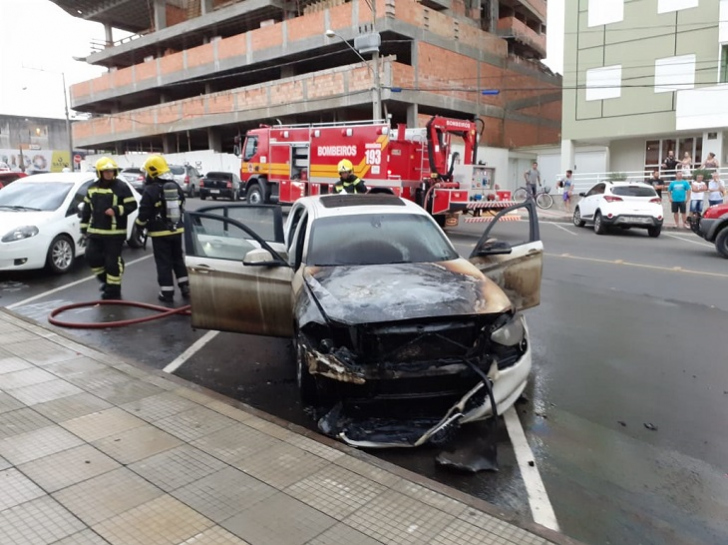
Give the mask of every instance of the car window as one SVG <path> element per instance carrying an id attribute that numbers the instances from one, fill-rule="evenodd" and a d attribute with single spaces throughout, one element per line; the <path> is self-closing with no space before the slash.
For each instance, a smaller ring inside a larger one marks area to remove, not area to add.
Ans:
<path id="1" fill-rule="evenodd" d="M 633 186 L 614 186 L 611 190 L 611 194 L 619 196 L 642 197 L 654 197 L 657 195 L 655 190 L 651 187 Z"/>
<path id="2" fill-rule="evenodd" d="M 411 214 L 363 214 L 340 217 L 330 217 L 317 219 L 312 223 L 307 259 L 307 265 L 361 265 L 395 263 L 437 262 L 457 259 L 458 255 L 439 227 L 428 216 Z"/>
<path id="3" fill-rule="evenodd" d="M 602 183 L 600 183 L 593 187 L 586 195 L 586 196 L 590 196 L 594 195 L 603 194 L 605 190 L 606 184 Z"/>
<path id="4" fill-rule="evenodd" d="M 251 136 L 246 138 L 245 145 L 244 155 L 242 161 L 248 161 L 254 156 L 257 151 L 257 147 L 258 137 L 256 136 Z"/>
<path id="5" fill-rule="evenodd" d="M 59 208 L 72 188 L 74 184 L 65 182 L 50 182 L 43 182 L 25 183 L 21 182 L 15 183 L 3 189 L 0 193 L 0 210 L 15 209 L 28 209 L 46 211 L 53 211 Z"/>
<path id="6" fill-rule="evenodd" d="M 301 218 L 300 222 L 298 224 L 296 231 L 294 231 L 294 241 L 289 250 L 289 255 L 290 263 L 296 271 L 300 267 L 303 257 L 303 253 L 308 222 L 308 214 L 304 213 Z"/>
<path id="7" fill-rule="evenodd" d="M 295 206 L 291 213 L 287 227 L 287 238 L 286 236 L 287 244 L 287 249 L 290 250 L 290 248 L 293 243 L 297 227 L 302 215 L 305 210 L 304 206 Z"/>
<path id="8" fill-rule="evenodd" d="M 185 168 L 182 166 L 174 165 L 170 165 L 170 171 L 171 171 L 173 175 L 184 175 L 185 173 Z"/>
<path id="9" fill-rule="evenodd" d="M 232 178 L 232 173 L 228 172 L 219 172 L 215 171 L 217 172 L 209 172 L 206 176 L 206 178 L 211 179 L 226 179 L 228 180 Z"/>
<path id="10" fill-rule="evenodd" d="M 200 217 L 196 216 L 191 223 L 192 231 L 190 239 L 194 247 L 188 252 L 192 255 L 221 259 L 236 260 L 242 261 L 249 251 L 260 246 L 251 239 L 250 235 L 223 217 L 214 218 Z"/>
<path id="11" fill-rule="evenodd" d="M 66 214 L 67 216 L 76 214 L 78 211 L 78 206 L 83 200 L 87 193 L 90 186 L 95 180 L 89 180 L 80 186 L 76 192 L 70 204 Z"/>

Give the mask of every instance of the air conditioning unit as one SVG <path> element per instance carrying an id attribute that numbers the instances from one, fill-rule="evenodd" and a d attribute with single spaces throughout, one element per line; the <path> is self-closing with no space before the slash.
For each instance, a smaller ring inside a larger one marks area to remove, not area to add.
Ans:
<path id="1" fill-rule="evenodd" d="M 361 54 L 378 52 L 381 44 L 381 37 L 379 33 L 369 33 L 357 36 L 354 40 L 354 48 Z"/>

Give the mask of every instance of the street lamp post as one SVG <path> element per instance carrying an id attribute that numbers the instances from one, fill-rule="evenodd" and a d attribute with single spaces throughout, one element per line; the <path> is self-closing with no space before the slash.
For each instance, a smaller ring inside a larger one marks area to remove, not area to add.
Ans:
<path id="1" fill-rule="evenodd" d="M 374 49 L 372 59 L 373 69 L 357 49 L 353 47 L 340 35 L 333 30 L 329 29 L 325 33 L 326 37 L 331 38 L 337 37 L 341 39 L 346 46 L 350 49 L 360 58 L 372 75 L 373 79 L 373 119 L 378 120 L 382 119 L 382 107 L 380 74 L 379 63 L 379 54 L 378 47 Z"/>

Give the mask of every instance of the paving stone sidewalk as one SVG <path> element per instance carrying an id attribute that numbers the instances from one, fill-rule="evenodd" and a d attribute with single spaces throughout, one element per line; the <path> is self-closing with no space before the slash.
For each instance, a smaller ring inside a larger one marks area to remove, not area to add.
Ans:
<path id="1" fill-rule="evenodd" d="M 474 544 L 521 545 L 572 544 L 576 542 L 547 529 L 515 518 L 491 505 L 223 397 L 76 342 L 71 336 L 32 323 L 2 308 L 0 318 L 0 544 L 27 545 L 51 544 L 64 545 L 349 545 L 402 544 L 461 545 Z"/>

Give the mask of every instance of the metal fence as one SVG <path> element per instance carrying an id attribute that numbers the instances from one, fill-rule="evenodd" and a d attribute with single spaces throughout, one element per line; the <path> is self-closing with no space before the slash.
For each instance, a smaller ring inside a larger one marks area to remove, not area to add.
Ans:
<path id="1" fill-rule="evenodd" d="M 641 170 L 639 171 L 599 172 L 593 173 L 574 173 L 572 177 L 574 181 L 574 193 L 585 192 L 598 183 L 614 181 L 641 182 L 647 182 L 652 176 L 652 170 Z M 662 170 L 660 172 L 660 178 L 667 183 L 675 178 L 673 170 L 669 172 Z M 728 167 L 723 167 L 718 169 L 724 182 L 728 179 Z M 692 173 L 701 170 L 696 168 L 691 170 L 691 174 L 684 179 L 692 180 Z M 551 192 L 560 192 L 560 189 L 556 187 L 555 181 Z M 706 184 L 709 180 L 705 179 Z M 702 169 L 705 170 L 713 170 L 711 169 Z"/>

